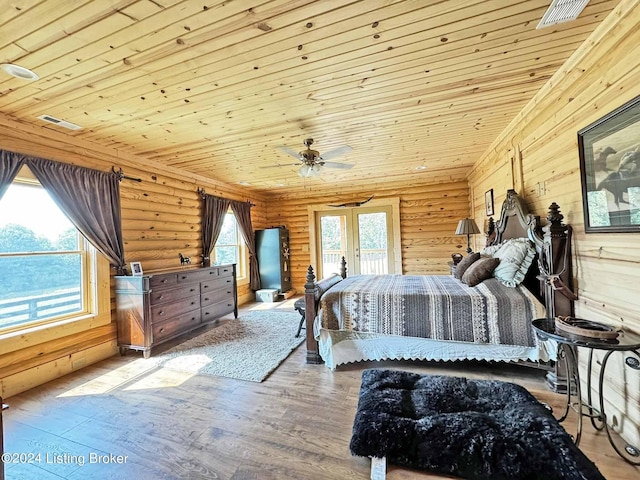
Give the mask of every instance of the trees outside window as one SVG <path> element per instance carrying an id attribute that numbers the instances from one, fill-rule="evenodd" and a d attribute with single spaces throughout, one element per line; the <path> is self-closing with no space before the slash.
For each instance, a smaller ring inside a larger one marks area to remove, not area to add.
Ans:
<path id="1" fill-rule="evenodd" d="M 0 299 L 0 330 L 18 327 L 84 313 L 90 309 L 89 278 L 91 271 L 91 257 L 96 252 L 60 210 L 43 188 L 34 182 L 23 183 L 16 179 L 0 200 Z"/>
<path id="2" fill-rule="evenodd" d="M 246 245 L 245 245 L 235 217 L 230 210 L 225 216 L 222 229 L 214 247 L 212 256 L 213 260 L 216 264 L 228 264 L 235 263 L 237 266 L 237 278 L 242 279 L 246 277 Z"/>

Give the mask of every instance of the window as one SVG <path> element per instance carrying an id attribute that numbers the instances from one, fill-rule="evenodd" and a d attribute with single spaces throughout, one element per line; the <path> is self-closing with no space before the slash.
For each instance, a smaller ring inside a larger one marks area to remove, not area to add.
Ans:
<path id="1" fill-rule="evenodd" d="M 233 214 L 230 210 L 225 216 L 222 228 L 213 250 L 212 255 L 214 264 L 227 264 L 236 263 L 237 275 L 238 280 L 247 278 L 246 255 L 246 246 L 244 242 L 237 222 Z"/>
<path id="2" fill-rule="evenodd" d="M 0 331 L 16 330 L 26 326 L 83 316 L 95 311 L 95 293 L 96 252 L 61 211 L 45 190 L 33 179 L 28 178 L 31 174 L 25 166 L 0 200 L 0 301 Z"/>

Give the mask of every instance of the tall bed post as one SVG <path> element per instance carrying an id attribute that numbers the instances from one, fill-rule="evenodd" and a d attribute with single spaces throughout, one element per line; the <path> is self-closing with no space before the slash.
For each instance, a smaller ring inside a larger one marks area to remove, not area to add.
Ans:
<path id="1" fill-rule="evenodd" d="M 545 298 L 552 300 L 547 303 L 547 318 L 553 319 L 557 316 L 574 316 L 574 302 L 576 298 L 573 294 L 573 285 L 571 239 L 572 227 L 561 223 L 564 217 L 560 212 L 559 206 L 554 202 L 549 207 L 549 212 L 547 216 L 548 224 L 543 228 L 544 236 L 545 260 L 541 267 L 541 272 L 545 277 Z"/>
<path id="2" fill-rule="evenodd" d="M 314 323 L 317 315 L 319 296 L 322 293 L 318 291 L 318 286 L 316 282 L 316 278 L 311 264 L 307 271 L 305 287 L 305 315 L 306 337 L 306 345 L 307 351 L 306 362 L 309 364 L 321 364 L 323 361 L 319 353 L 319 348 L 318 343 L 314 337 Z M 342 256 L 340 263 L 339 273 L 343 280 L 347 275 L 346 258 Z"/>
<path id="3" fill-rule="evenodd" d="M 546 316 L 550 319 L 560 316 L 574 316 L 574 302 L 577 298 L 573 293 L 573 280 L 571 242 L 572 227 L 561 223 L 564 217 L 560 212 L 559 206 L 554 202 L 550 205 L 547 219 L 549 223 L 543 228 L 544 254 L 540 259 L 539 266 L 545 297 Z M 569 381 L 564 362 L 556 361 L 546 375 L 546 382 L 549 389 L 558 393 L 563 393 L 567 391 Z"/>
<path id="4" fill-rule="evenodd" d="M 314 330 L 313 326 L 316 315 L 316 301 L 315 297 L 316 289 L 315 277 L 312 266 L 310 265 L 307 272 L 305 286 L 305 312 L 306 334 L 306 347 L 307 351 L 306 360 L 307 364 L 321 364 L 322 360 L 319 354 L 318 343 L 314 337 Z"/>

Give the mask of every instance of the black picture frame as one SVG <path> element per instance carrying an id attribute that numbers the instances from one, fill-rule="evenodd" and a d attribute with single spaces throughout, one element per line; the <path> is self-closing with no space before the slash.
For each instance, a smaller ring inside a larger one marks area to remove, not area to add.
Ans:
<path id="1" fill-rule="evenodd" d="M 485 212 L 487 216 L 495 215 L 494 214 L 494 206 L 493 189 L 491 189 L 486 192 L 485 193 Z"/>
<path id="2" fill-rule="evenodd" d="M 578 143 L 585 228 L 585 233 L 626 232 L 640 232 L 640 95 L 578 132 Z"/>

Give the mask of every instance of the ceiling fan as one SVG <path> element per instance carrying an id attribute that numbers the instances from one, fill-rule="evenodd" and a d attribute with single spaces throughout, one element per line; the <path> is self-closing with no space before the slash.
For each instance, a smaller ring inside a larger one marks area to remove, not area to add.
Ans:
<path id="1" fill-rule="evenodd" d="M 342 169 L 349 169 L 353 167 L 353 164 L 348 164 L 326 161 L 344 154 L 352 150 L 351 146 L 345 145 L 330 151 L 322 155 L 316 150 L 310 149 L 314 141 L 312 138 L 306 138 L 303 144 L 308 148 L 301 152 L 296 152 L 291 148 L 283 146 L 277 148 L 297 159 L 303 163 L 297 173 L 302 177 L 314 177 L 319 175 L 323 167 Z M 280 166 L 298 165 L 299 164 L 275 165 Z"/>

